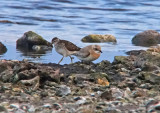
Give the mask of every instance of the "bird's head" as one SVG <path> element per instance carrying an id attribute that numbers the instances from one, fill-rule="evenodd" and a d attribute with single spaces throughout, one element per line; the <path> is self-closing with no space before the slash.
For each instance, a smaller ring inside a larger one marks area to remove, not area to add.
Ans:
<path id="1" fill-rule="evenodd" d="M 53 44 L 55 44 L 59 42 L 61 40 L 59 38 L 55 37 L 54 37 L 51 42 Z"/>
<path id="2" fill-rule="evenodd" d="M 93 49 L 95 52 L 100 54 L 101 52 L 102 54 L 101 47 L 102 46 L 96 45 L 91 46 L 93 47 Z"/>

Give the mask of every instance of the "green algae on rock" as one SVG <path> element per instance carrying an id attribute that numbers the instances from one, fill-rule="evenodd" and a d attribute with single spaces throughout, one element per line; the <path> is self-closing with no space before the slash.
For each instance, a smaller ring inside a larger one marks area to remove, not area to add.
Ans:
<path id="1" fill-rule="evenodd" d="M 23 36 L 16 41 L 16 44 L 17 48 L 21 48 L 32 49 L 33 46 L 36 45 L 45 45 L 49 47 L 52 47 L 52 44 L 43 38 L 43 37 L 32 31 L 27 31 L 29 32 L 25 32 Z"/>
<path id="2" fill-rule="evenodd" d="M 112 42 L 116 43 L 117 42 L 116 38 L 112 35 L 103 35 L 95 34 L 91 34 L 87 36 L 84 37 L 84 39 L 83 37 L 81 41 L 83 42 L 96 43 L 108 42 Z"/>

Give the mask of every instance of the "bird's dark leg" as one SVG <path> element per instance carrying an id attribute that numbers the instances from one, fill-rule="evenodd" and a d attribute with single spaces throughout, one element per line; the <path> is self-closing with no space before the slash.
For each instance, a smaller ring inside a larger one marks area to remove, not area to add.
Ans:
<path id="1" fill-rule="evenodd" d="M 59 65 L 61 61 L 62 61 L 64 57 L 63 55 L 62 59 L 58 62 Z"/>
<path id="2" fill-rule="evenodd" d="M 71 63 L 73 63 L 73 61 L 74 57 L 69 56 L 71 60 Z"/>

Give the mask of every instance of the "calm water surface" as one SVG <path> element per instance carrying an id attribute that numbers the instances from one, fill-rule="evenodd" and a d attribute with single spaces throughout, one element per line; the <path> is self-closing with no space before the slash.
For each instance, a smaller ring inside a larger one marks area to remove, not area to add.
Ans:
<path id="1" fill-rule="evenodd" d="M 160 31 L 160 1 L 158 0 L 146 1 L 148 0 L 92 0 L 0 0 L 0 28 L 1 26 L 0 35 L 0 41 L 6 45 L 8 50 L 6 53 L 0 56 L 0 59 L 8 59 L 19 60 L 28 59 L 35 62 L 41 62 L 46 63 L 51 62 L 56 63 L 60 60 L 62 56 L 56 53 L 54 49 L 51 51 L 46 52 L 46 54 L 37 54 L 41 57 L 33 57 L 38 55 L 35 53 L 24 53 L 20 51 L 16 50 L 16 40 L 21 37 L 23 33 L 31 30 L 37 33 L 45 38 L 46 40 L 51 41 L 52 38 L 56 36 L 62 39 L 68 40 L 73 42 L 82 48 L 90 43 L 82 43 L 80 40 L 85 36 L 91 34 L 110 34 L 114 35 L 117 39 L 118 43 L 116 44 L 100 43 L 103 53 L 99 59 L 93 62 L 99 62 L 105 60 L 113 61 L 114 56 L 121 55 L 125 55 L 125 52 L 129 50 L 140 49 L 145 49 L 147 48 L 132 45 L 131 40 L 135 34 L 145 30 L 151 29 L 155 30 Z M 65 57 L 61 64 L 70 63 L 70 59 Z M 10 22 L 1 22 L 4 20 L 8 20 Z M 75 57 L 74 62 L 79 61 Z"/>

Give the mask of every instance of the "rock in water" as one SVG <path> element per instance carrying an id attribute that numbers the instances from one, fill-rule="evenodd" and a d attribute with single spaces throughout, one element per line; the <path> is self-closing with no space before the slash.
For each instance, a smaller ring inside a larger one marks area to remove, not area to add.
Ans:
<path id="1" fill-rule="evenodd" d="M 132 42 L 134 44 L 137 46 L 147 46 L 145 47 L 149 46 L 153 46 L 156 45 L 160 43 L 160 33 L 156 31 L 152 30 L 149 30 L 139 33 L 133 37 Z"/>
<path id="2" fill-rule="evenodd" d="M 29 31 L 25 33 L 24 34 L 24 35 L 16 41 L 16 45 L 17 47 L 18 48 L 33 49 L 31 48 L 35 45 L 44 45 L 50 47 L 52 47 L 52 44 L 44 39 L 42 39 L 44 38 L 32 31 Z"/>
<path id="3" fill-rule="evenodd" d="M 84 39 L 83 37 L 81 41 L 84 42 L 99 43 L 98 42 L 100 43 L 101 42 L 112 42 L 116 43 L 117 42 L 115 37 L 112 35 L 101 35 L 95 34 L 91 34 L 87 36 L 85 36 Z"/>
<path id="4" fill-rule="evenodd" d="M 5 53 L 7 50 L 6 46 L 0 42 L 0 55 Z"/>

